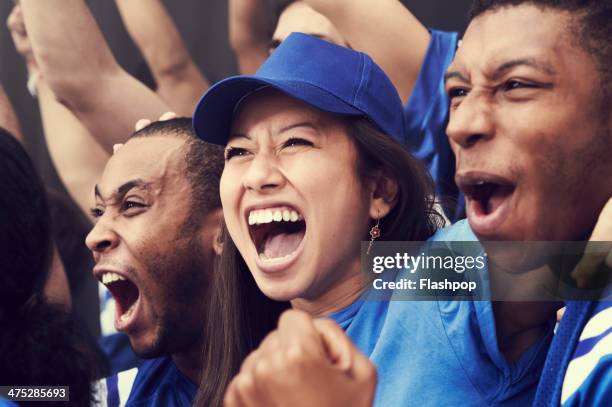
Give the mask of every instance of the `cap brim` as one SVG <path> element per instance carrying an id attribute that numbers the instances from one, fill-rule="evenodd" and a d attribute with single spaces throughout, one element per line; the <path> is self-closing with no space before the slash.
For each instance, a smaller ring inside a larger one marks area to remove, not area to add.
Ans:
<path id="1" fill-rule="evenodd" d="M 238 105 L 243 98 L 262 87 L 272 87 L 320 110 L 331 113 L 354 116 L 363 116 L 363 112 L 332 94 L 318 87 L 302 81 L 283 80 L 269 80 L 261 77 L 243 76 L 236 76 L 224 80 L 216 84 L 207 91 L 197 104 L 193 117 L 193 123 L 196 134 L 204 141 L 215 144 L 225 145 L 228 140 L 234 114 Z"/>

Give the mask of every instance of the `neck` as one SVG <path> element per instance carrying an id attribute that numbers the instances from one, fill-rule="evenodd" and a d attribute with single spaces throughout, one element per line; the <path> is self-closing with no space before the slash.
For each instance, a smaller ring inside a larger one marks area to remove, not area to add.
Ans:
<path id="1" fill-rule="evenodd" d="M 507 360 L 512 361 L 516 360 L 545 334 L 550 326 L 550 320 L 556 317 L 556 310 L 564 305 L 558 301 L 557 293 L 558 279 L 548 266 L 542 266 L 534 268 L 526 272 L 514 272 L 491 262 L 489 269 L 490 284 L 498 345 L 501 352 Z"/>
<path id="2" fill-rule="evenodd" d="M 499 349 L 504 356 L 508 361 L 514 361 L 518 359 L 534 344 L 545 334 L 550 326 L 551 319 L 555 318 L 557 310 L 564 305 L 560 302 L 493 302 L 493 309 L 496 325 L 496 331 Z"/>
<path id="3" fill-rule="evenodd" d="M 198 342 L 187 351 L 173 354 L 172 358 L 179 371 L 193 383 L 197 385 L 199 384 L 202 365 L 201 361 L 202 357 L 202 344 L 200 339 Z"/>
<path id="4" fill-rule="evenodd" d="M 365 288 L 363 278 L 361 274 L 359 264 L 356 269 L 351 267 L 352 271 L 338 281 L 333 286 L 314 298 L 310 299 L 304 298 L 299 298 L 291 301 L 292 307 L 306 312 L 316 318 L 323 317 L 346 307 L 356 301 L 363 292 Z"/>

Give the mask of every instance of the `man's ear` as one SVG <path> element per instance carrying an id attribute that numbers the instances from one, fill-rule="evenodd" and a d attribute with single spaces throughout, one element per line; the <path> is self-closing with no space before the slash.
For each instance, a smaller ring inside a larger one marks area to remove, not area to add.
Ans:
<path id="1" fill-rule="evenodd" d="M 394 207 L 397 202 L 399 191 L 398 183 L 396 179 L 380 171 L 372 180 L 371 185 L 370 218 L 374 219 L 380 219 L 387 215 Z"/>

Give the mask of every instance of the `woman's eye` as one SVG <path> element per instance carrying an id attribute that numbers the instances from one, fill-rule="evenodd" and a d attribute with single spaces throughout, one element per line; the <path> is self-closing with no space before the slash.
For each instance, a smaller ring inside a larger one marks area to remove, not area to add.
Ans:
<path id="1" fill-rule="evenodd" d="M 314 144 L 310 141 L 305 139 L 299 138 L 289 138 L 283 145 L 283 147 L 304 146 L 313 146 Z"/>
<path id="2" fill-rule="evenodd" d="M 241 148 L 234 147 L 230 147 L 225 150 L 225 160 L 227 161 L 236 156 L 245 156 L 248 154 L 248 150 Z"/>

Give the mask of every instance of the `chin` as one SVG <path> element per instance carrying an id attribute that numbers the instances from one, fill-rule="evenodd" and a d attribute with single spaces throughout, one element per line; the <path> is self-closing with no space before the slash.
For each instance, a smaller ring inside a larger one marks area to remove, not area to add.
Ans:
<path id="1" fill-rule="evenodd" d="M 293 300 L 302 296 L 303 290 L 300 289 L 293 284 L 290 285 L 285 282 L 281 283 L 277 282 L 267 282 L 263 284 L 258 284 L 258 285 L 265 296 L 275 301 L 289 301 Z"/>
<path id="2" fill-rule="evenodd" d="M 168 356 L 167 352 L 164 352 L 164 350 L 160 343 L 159 339 L 155 338 L 147 341 L 140 338 L 136 338 L 130 337 L 130 342 L 132 349 L 136 355 L 140 358 L 145 359 L 151 359 L 166 356 Z"/>

